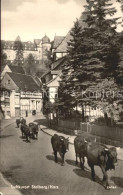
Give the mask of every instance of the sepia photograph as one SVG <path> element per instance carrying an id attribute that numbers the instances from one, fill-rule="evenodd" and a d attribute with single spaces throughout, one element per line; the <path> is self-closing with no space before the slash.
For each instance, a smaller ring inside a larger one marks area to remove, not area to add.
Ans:
<path id="1" fill-rule="evenodd" d="M 1 47 L 0 60 L 1 69 L 0 124 L 0 195 L 123 195 L 123 0 L 1 0 L 1 39 L 0 43 Z"/>

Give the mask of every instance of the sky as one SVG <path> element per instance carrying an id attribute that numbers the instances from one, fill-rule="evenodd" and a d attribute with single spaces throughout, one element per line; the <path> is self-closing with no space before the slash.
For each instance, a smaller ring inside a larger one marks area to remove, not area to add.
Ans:
<path id="1" fill-rule="evenodd" d="M 82 5 L 85 5 L 86 0 L 1 0 L 1 39 L 4 40 L 12 40 L 14 41 L 18 35 L 20 36 L 22 41 L 32 41 L 35 39 L 40 39 L 46 34 L 50 39 L 52 41 L 55 35 L 60 36 L 65 36 L 70 29 L 73 25 L 73 22 L 76 21 L 76 18 L 79 18 L 84 9 Z M 118 11 L 116 16 L 122 16 L 119 3 L 116 3 L 116 0 L 112 0 L 114 4 Z M 117 31 L 121 31 L 121 27 L 119 27 Z"/>

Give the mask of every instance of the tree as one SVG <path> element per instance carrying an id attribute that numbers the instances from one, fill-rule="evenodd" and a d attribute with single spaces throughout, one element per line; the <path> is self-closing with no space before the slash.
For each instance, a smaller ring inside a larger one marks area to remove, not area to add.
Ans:
<path id="1" fill-rule="evenodd" d="M 51 56 L 52 53 L 51 50 L 46 49 L 45 52 L 45 57 L 43 61 L 43 62 L 45 66 L 47 70 L 48 68 L 48 70 L 52 68 L 50 66 L 53 61 L 52 57 Z"/>
<path id="2" fill-rule="evenodd" d="M 32 75 L 35 71 L 35 60 L 34 56 L 30 53 L 25 61 L 25 65 L 26 73 L 27 73 Z"/>
<path id="3" fill-rule="evenodd" d="M 117 35 L 116 31 L 117 21 L 120 18 L 109 18 L 106 16 L 113 16 L 116 11 L 115 8 L 111 7 L 112 5 L 109 0 L 87 0 L 87 4 L 85 7 L 86 9 L 84 13 L 87 16 L 83 19 L 86 24 L 82 31 L 79 28 L 77 23 L 75 24 L 71 34 L 73 40 L 68 43 L 68 59 L 66 64 L 62 72 L 62 80 L 60 86 L 61 91 L 63 96 L 66 102 L 67 98 L 65 96 L 67 92 L 68 98 L 73 97 L 79 105 L 86 105 L 97 106 L 100 101 L 95 98 L 97 93 L 93 94 L 98 90 L 98 84 L 107 78 L 112 78 L 113 79 L 116 77 L 119 58 L 118 51 L 119 53 L 119 46 L 116 39 Z"/>
<path id="4" fill-rule="evenodd" d="M 87 18 L 84 20 L 87 24 L 87 27 L 83 29 L 82 36 L 83 37 L 82 44 L 83 57 L 82 64 L 79 71 L 79 80 L 83 83 L 79 86 L 84 87 L 85 87 L 85 94 L 84 98 L 82 97 L 83 102 L 84 100 L 92 106 L 99 106 L 100 102 L 103 104 L 100 97 L 100 99 L 96 97 L 98 90 L 109 90 L 111 86 L 107 86 L 109 87 L 105 88 L 105 85 L 102 85 L 102 88 L 99 88 L 99 84 L 103 82 L 106 78 L 113 80 L 116 78 L 119 59 L 119 45 L 117 41 L 117 34 L 116 30 L 117 24 L 117 20 L 120 18 L 114 18 L 112 17 L 116 12 L 115 8 L 113 8 L 111 2 L 110 4 L 110 0 L 97 0 L 93 1 L 91 0 L 87 0 L 86 11 Z M 105 99 L 106 103 L 105 105 L 110 104 L 109 98 Z M 79 93 L 77 98 L 81 100 L 81 93 L 80 95 Z"/>
<path id="5" fill-rule="evenodd" d="M 1 61 L 1 65 L 2 67 L 6 64 L 7 60 L 7 57 L 6 52 L 5 54 L 3 50 L 4 46 L 4 42 L 1 42 L 1 58 L 0 56 Z"/>
<path id="6" fill-rule="evenodd" d="M 60 104 L 62 104 L 64 109 L 62 109 L 65 113 L 69 112 L 72 108 L 76 106 L 77 103 L 75 97 L 75 84 L 74 79 L 76 79 L 74 73 L 75 72 L 76 72 L 79 66 L 80 61 L 81 61 L 80 57 L 81 51 L 80 51 L 81 33 L 81 28 L 78 20 L 76 20 L 75 24 L 74 22 L 74 27 L 71 29 L 70 34 L 71 38 L 69 42 L 68 43 L 68 53 L 64 67 L 62 67 L 62 74 L 61 79 L 62 79 L 60 83 L 59 92 Z"/>
<path id="7" fill-rule="evenodd" d="M 119 39 L 120 45 L 119 58 L 120 58 L 119 61 L 117 71 L 117 84 L 121 86 L 123 85 L 123 31 L 121 34 L 120 32 Z"/>
<path id="8" fill-rule="evenodd" d="M 24 48 L 23 50 L 23 45 L 19 36 L 18 36 L 15 41 L 14 44 L 14 49 L 16 52 L 16 57 L 14 61 L 14 65 L 16 65 L 21 66 L 23 63 L 24 58 L 23 57 L 23 52 Z"/>

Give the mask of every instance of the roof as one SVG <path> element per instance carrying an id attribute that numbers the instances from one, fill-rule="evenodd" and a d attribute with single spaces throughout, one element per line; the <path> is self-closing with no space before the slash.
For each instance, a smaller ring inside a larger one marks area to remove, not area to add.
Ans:
<path id="1" fill-rule="evenodd" d="M 34 39 L 34 42 L 37 44 L 35 45 L 39 45 L 42 40 L 40 39 Z"/>
<path id="2" fill-rule="evenodd" d="M 9 66 L 11 65 L 7 66 L 10 68 L 12 72 L 17 73 L 25 74 L 23 67 L 19 66 Z"/>
<path id="3" fill-rule="evenodd" d="M 61 52 L 59 53 L 63 52 L 61 53 L 67 53 L 67 46 L 68 46 L 67 42 L 71 40 L 70 39 L 73 37 L 70 35 L 70 31 L 69 31 L 66 36 L 62 41 L 60 45 L 59 43 L 59 45 L 54 52 L 57 53 Z"/>
<path id="4" fill-rule="evenodd" d="M 59 80 L 60 82 L 61 78 L 60 79 L 61 71 L 57 76 L 48 82 L 46 83 L 47 87 L 59 87 Z"/>
<path id="5" fill-rule="evenodd" d="M 18 73 L 13 73 L 9 72 L 6 74 L 8 74 L 17 86 L 18 88 L 25 91 L 25 90 L 30 92 L 39 91 L 40 89 L 36 82 L 34 80 L 30 75 L 26 75 Z"/>
<path id="6" fill-rule="evenodd" d="M 45 76 L 51 72 L 51 70 L 46 71 L 44 74 L 42 74 L 41 78 Z"/>
<path id="7" fill-rule="evenodd" d="M 47 38 L 46 34 L 42 39 L 42 43 L 44 44 L 45 43 L 50 43 L 50 40 L 48 36 Z"/>
<path id="8" fill-rule="evenodd" d="M 65 37 L 63 36 L 55 36 L 54 39 L 52 47 L 52 49 L 56 49 L 63 40 Z"/>
<path id="9" fill-rule="evenodd" d="M 72 36 L 70 35 L 71 29 L 67 34 L 66 36 L 58 46 L 54 52 L 57 53 L 67 53 L 67 48 L 68 44 L 67 44 L 70 40 L 71 38 L 72 40 Z M 82 14 L 79 19 L 79 23 L 82 29 L 83 28 L 86 26 L 86 25 L 84 21 L 82 20 L 85 20 L 86 16 L 87 15 Z"/>
<path id="10" fill-rule="evenodd" d="M 46 71 L 44 74 L 42 74 L 41 78 L 49 74 L 51 74 L 51 71 L 54 70 L 59 66 L 65 62 L 66 57 L 65 56 L 55 61 L 50 65 L 53 66 L 52 70 L 50 70 Z"/>
<path id="11" fill-rule="evenodd" d="M 26 41 L 28 42 L 22 42 L 23 46 L 23 49 L 26 50 L 36 50 L 37 48 L 36 44 L 34 43 L 36 42 L 32 43 L 31 41 Z M 3 45 L 3 49 L 8 49 L 13 50 L 14 46 L 14 41 L 7 41 L 3 40 L 1 41 Z"/>
<path id="12" fill-rule="evenodd" d="M 56 69 L 56 68 L 65 62 L 66 57 L 65 56 L 61 58 L 60 58 L 52 63 L 51 66 L 52 66 L 52 70 Z"/>

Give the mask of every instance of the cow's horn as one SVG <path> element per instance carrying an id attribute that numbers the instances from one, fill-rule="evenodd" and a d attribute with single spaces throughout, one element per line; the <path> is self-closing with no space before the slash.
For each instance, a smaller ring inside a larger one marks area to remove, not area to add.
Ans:
<path id="1" fill-rule="evenodd" d="M 84 137 L 84 142 L 87 143 L 87 141 Z"/>

